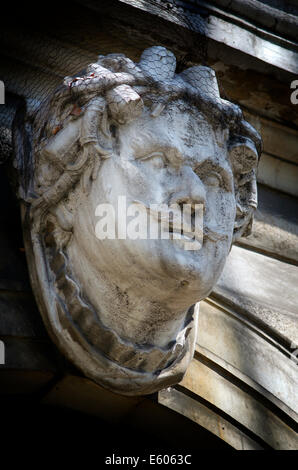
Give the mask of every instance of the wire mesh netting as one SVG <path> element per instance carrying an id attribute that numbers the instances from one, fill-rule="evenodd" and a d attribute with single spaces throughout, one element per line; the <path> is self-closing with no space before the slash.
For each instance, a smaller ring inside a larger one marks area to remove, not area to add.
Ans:
<path id="1" fill-rule="evenodd" d="M 11 11 L 1 29 L 0 36 L 2 47 L 0 53 L 0 79 L 5 83 L 5 105 L 0 106 L 0 163 L 9 157 L 11 150 L 11 127 L 15 113 L 22 100 L 25 100 L 29 116 L 33 116 L 45 99 L 62 83 L 65 76 L 73 76 L 84 69 L 89 63 L 96 62 L 98 54 L 123 53 L 134 61 L 138 61 L 142 51 L 147 47 L 158 44 L 171 47 L 178 60 L 178 72 L 192 64 L 189 58 L 192 49 L 199 58 L 199 62 L 204 63 L 206 47 L 204 36 L 194 44 L 190 31 L 203 29 L 203 22 L 199 15 L 185 11 L 174 1 L 149 0 L 146 4 L 146 11 L 137 10 L 126 12 L 127 7 L 119 2 L 101 2 L 99 10 L 95 11 L 82 4 L 64 2 L 60 5 L 54 2 L 47 10 L 30 10 L 28 5 L 21 10 Z M 152 25 L 152 14 L 157 15 Z M 134 1 L 129 2 L 133 5 Z"/>

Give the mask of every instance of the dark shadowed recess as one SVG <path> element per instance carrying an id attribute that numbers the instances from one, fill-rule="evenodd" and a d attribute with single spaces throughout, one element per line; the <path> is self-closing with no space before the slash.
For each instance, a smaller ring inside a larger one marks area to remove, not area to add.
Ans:
<path id="1" fill-rule="evenodd" d="M 129 421 L 129 416 L 120 423 L 109 423 L 101 418 L 80 412 L 48 405 L 44 405 L 28 400 L 11 398 L 6 400 L 3 396 L 0 404 L 1 422 L 1 447 L 13 442 L 15 446 L 31 444 L 40 451 L 52 453 L 67 449 L 72 453 L 90 452 L 90 457 L 96 455 L 98 459 L 98 469 L 102 466 L 104 457 L 114 453 L 120 455 L 145 455 L 150 453 L 169 452 L 176 454 L 190 452 L 196 460 L 198 456 L 198 451 L 205 450 L 233 450 L 231 447 L 205 429 L 169 409 L 161 407 L 154 402 L 154 396 L 149 402 L 147 416 L 154 414 L 154 419 L 150 420 L 144 413 L 144 424 L 146 429 L 131 425 Z"/>

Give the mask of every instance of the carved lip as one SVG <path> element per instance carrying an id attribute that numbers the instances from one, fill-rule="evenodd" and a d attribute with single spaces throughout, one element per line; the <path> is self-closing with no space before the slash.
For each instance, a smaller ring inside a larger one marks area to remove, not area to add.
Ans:
<path id="1" fill-rule="evenodd" d="M 184 240 L 189 242 L 202 241 L 202 229 L 195 229 L 194 223 L 188 224 L 183 221 L 183 227 L 181 227 L 181 221 L 174 221 L 169 219 L 169 212 L 163 211 L 155 211 L 149 206 L 138 201 L 134 201 L 134 202 L 143 206 L 146 210 L 148 215 L 153 217 L 161 226 L 163 228 L 163 233 L 169 233 L 169 239 L 174 239 L 173 234 L 177 234 L 181 237 L 176 239 Z M 164 230 L 167 226 L 170 230 Z"/>
<path id="2" fill-rule="evenodd" d="M 163 233 L 169 233 L 169 239 L 175 239 L 171 235 L 175 233 L 179 234 L 181 238 L 179 239 L 189 242 L 201 242 L 208 240 L 214 242 L 216 242 L 228 239 L 228 235 L 226 234 L 219 233 L 208 226 L 203 224 L 203 229 L 195 229 L 192 223 L 191 225 L 183 223 L 183 230 L 180 223 L 178 227 L 170 220 L 168 220 L 169 212 L 155 211 L 149 206 L 145 204 L 140 201 L 135 200 L 133 202 L 142 206 L 146 209 L 148 215 L 152 215 L 161 225 L 164 219 L 169 227 L 169 231 Z"/>

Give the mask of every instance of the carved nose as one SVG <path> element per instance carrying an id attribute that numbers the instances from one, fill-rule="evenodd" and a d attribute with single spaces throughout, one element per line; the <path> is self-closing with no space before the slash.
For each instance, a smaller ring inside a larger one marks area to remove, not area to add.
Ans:
<path id="1" fill-rule="evenodd" d="M 204 186 L 201 180 L 195 172 L 189 167 L 184 167 L 182 174 L 179 178 L 179 184 L 177 190 L 171 196 L 169 200 L 169 204 L 195 204 L 201 204 L 205 205 L 206 199 L 206 194 Z"/>

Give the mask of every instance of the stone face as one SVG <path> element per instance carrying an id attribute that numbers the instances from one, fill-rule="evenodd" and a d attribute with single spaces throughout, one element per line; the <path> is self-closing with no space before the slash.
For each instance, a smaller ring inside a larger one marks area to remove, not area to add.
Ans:
<path id="1" fill-rule="evenodd" d="M 193 354 L 196 334 L 195 328 L 199 302 L 210 293 L 222 271 L 232 243 L 249 233 L 253 212 L 257 204 L 256 183 L 256 169 L 260 147 L 260 136 L 243 118 L 239 108 L 220 97 L 214 72 L 206 67 L 196 66 L 175 75 L 175 56 L 163 47 L 156 46 L 144 51 L 137 65 L 121 53 L 102 56 L 81 75 L 65 78 L 64 82 L 36 112 L 33 123 L 22 111 L 17 117 L 14 131 L 15 165 L 19 173 L 19 196 L 21 200 L 26 249 L 32 286 L 45 323 L 52 338 L 63 353 L 88 377 L 115 392 L 130 395 L 148 394 L 181 381 Z M 145 237 L 129 236 L 128 227 L 123 237 L 123 213 L 119 208 L 124 197 L 130 219 L 136 213 L 128 211 L 138 205 L 140 219 L 149 216 L 154 227 L 168 233 L 164 240 L 147 233 Z M 103 238 L 99 237 L 98 218 L 111 207 L 115 210 L 106 223 L 109 230 L 111 220 L 117 224 L 113 237 Z M 176 217 L 182 205 L 187 205 L 190 217 L 188 224 L 176 238 Z M 203 206 L 203 223 L 200 229 L 194 223 L 197 206 Z"/>

